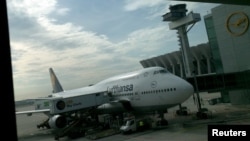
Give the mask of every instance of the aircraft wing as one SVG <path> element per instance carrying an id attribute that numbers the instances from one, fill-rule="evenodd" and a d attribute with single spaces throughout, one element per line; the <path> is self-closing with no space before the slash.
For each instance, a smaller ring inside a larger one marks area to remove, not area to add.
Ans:
<path id="1" fill-rule="evenodd" d="M 130 111 L 133 110 L 133 107 L 132 107 L 129 99 L 119 99 L 121 100 L 111 101 L 114 102 L 118 102 L 122 104 L 125 109 Z"/>
<path id="2" fill-rule="evenodd" d="M 16 112 L 16 115 L 23 114 L 28 114 L 26 115 L 30 116 L 34 113 L 43 113 L 50 112 L 50 109 L 43 109 L 39 110 L 32 110 L 26 111 L 22 111 L 18 112 L 20 111 Z"/>

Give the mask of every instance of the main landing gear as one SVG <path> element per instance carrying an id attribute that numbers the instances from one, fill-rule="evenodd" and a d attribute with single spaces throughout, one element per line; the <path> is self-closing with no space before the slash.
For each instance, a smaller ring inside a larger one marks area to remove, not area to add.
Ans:
<path id="1" fill-rule="evenodd" d="M 164 118 L 164 112 L 159 112 L 159 118 L 161 119 L 156 122 L 156 126 L 160 127 L 161 126 L 167 126 L 168 125 L 168 121 Z"/>

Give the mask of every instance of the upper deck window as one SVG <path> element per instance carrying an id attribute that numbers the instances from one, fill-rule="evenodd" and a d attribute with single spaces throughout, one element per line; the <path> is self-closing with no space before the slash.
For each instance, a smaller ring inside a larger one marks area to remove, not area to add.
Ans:
<path id="1" fill-rule="evenodd" d="M 167 70 L 160 70 L 160 73 L 167 73 Z"/>
<path id="2" fill-rule="evenodd" d="M 153 74 L 161 74 L 159 73 L 164 74 L 168 72 L 168 71 L 164 69 L 155 71 L 154 72 Z"/>

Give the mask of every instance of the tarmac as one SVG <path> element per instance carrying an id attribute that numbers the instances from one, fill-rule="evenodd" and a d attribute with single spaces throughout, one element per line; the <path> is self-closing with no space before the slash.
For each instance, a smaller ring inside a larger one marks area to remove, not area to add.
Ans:
<path id="1" fill-rule="evenodd" d="M 219 93 L 215 93 L 211 94 L 207 93 L 200 93 L 200 97 L 203 99 L 201 104 L 203 108 L 207 108 L 210 113 L 210 117 L 207 119 L 199 119 L 196 117 L 197 107 L 192 97 L 191 97 L 181 105 L 187 107 L 189 112 L 187 116 L 180 116 L 176 115 L 176 111 L 179 107 L 177 106 L 169 109 L 165 116 L 169 123 L 169 125 L 165 127 L 156 128 L 147 130 L 141 132 L 137 132 L 126 135 L 119 133 L 113 134 L 112 136 L 108 136 L 101 138 L 94 140 L 100 141 L 159 141 L 164 141 L 168 140 L 173 141 L 208 141 L 208 125 L 213 124 L 224 124 L 229 125 L 233 124 L 240 125 L 250 125 L 250 105 L 232 105 L 229 103 L 218 103 L 214 105 L 210 105 L 208 101 L 209 99 L 219 97 Z M 39 129 L 35 126 L 46 118 L 45 114 L 38 114 L 33 114 L 32 116 L 22 115 L 17 115 L 16 121 L 17 127 L 18 141 L 55 141 L 53 131 L 49 129 Z M 28 110 L 32 110 L 34 106 L 19 106 L 15 108 L 17 111 Z M 93 141 L 94 139 L 89 138 L 85 137 L 79 137 L 81 138 L 74 139 L 74 141 Z M 63 137 L 58 140 L 62 141 L 66 141 L 73 140 L 67 137 Z"/>

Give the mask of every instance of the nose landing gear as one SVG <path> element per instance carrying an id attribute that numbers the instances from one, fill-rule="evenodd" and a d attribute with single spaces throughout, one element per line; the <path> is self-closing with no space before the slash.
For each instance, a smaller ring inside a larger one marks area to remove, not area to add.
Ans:
<path id="1" fill-rule="evenodd" d="M 187 116 L 189 112 L 188 111 L 187 107 L 183 106 L 182 107 L 180 103 L 179 106 L 179 110 L 176 111 L 176 114 L 180 116 L 181 115 Z"/>

